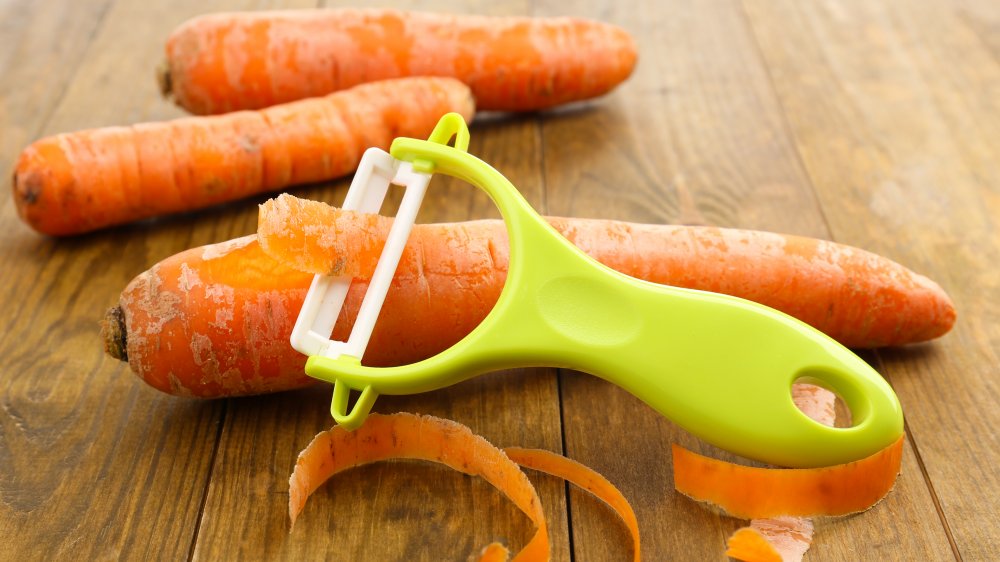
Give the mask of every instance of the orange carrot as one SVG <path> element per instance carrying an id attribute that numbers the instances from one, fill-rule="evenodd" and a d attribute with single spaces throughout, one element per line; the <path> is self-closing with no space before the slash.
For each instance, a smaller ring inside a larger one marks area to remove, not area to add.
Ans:
<path id="1" fill-rule="evenodd" d="M 639 534 L 632 507 L 611 483 L 589 468 L 555 453 L 543 450 L 514 448 L 501 451 L 463 425 L 449 420 L 406 413 L 389 415 L 371 414 L 359 429 L 349 432 L 340 427 L 321 433 L 301 452 L 289 481 L 289 515 L 293 525 L 304 507 L 308 497 L 332 476 L 349 468 L 389 459 L 415 459 L 439 462 L 463 473 L 480 476 L 499 489 L 534 522 L 538 530 L 528 544 L 516 555 L 515 560 L 532 561 L 549 560 L 549 546 L 546 521 L 537 492 L 517 464 L 523 465 L 561 477 L 593 493 L 613 507 L 626 522 L 633 536 L 635 561 L 639 561 Z M 496 542 L 485 547 L 479 557 L 480 562 L 507 561 L 508 551 Z"/>
<path id="2" fill-rule="evenodd" d="M 627 31 L 601 22 L 572 18 L 490 17 L 466 15 L 443 15 L 380 9 L 339 9 L 212 14 L 189 20 L 172 33 L 166 45 L 166 60 L 160 81 L 164 94 L 172 94 L 178 104 L 196 114 L 220 113 L 240 109 L 254 109 L 308 97 L 323 95 L 368 81 L 407 76 L 451 76 L 469 84 L 481 109 L 522 111 L 541 109 L 605 94 L 629 76 L 637 59 L 636 46 Z"/>
<path id="3" fill-rule="evenodd" d="M 768 518 L 780 516 L 829 516 L 850 514 L 868 509 L 884 497 L 892 488 L 900 469 L 903 440 L 901 436 L 896 442 L 864 459 L 836 466 L 810 469 L 759 468 L 739 465 L 698 455 L 675 444 L 673 450 L 675 488 L 687 496 L 719 507 L 732 516 L 743 518 Z"/>
<path id="4" fill-rule="evenodd" d="M 931 338 L 948 331 L 955 316 L 950 300 L 936 284 L 894 263 L 869 253 L 828 242 L 767 233 L 702 227 L 640 225 L 613 221 L 552 218 L 553 225 L 591 256 L 625 273 L 646 280 L 742 296 L 793 314 L 849 345 L 886 345 Z M 302 386 L 312 381 L 301 372 L 306 358 L 293 350 L 287 341 L 311 277 L 266 255 L 254 236 L 189 250 L 162 261 L 131 282 L 105 320 L 105 347 L 112 356 L 128 360 L 134 372 L 154 387 L 175 394 L 211 397 L 270 392 Z M 496 301 L 506 279 L 508 252 L 504 224 L 490 220 L 414 227 L 363 360 L 370 366 L 402 365 L 424 359 L 450 347 L 480 323 Z M 316 213 L 289 211 L 287 227 L 264 227 L 271 250 L 315 258 L 322 271 L 337 266 L 342 274 L 365 271 L 354 255 L 369 262 L 378 256 L 351 251 L 384 236 L 384 219 L 354 243 L 349 226 L 342 237 L 326 230 L 329 225 L 352 225 L 335 218 L 341 211 L 322 210 Z M 346 339 L 367 286 L 362 274 L 351 287 L 333 338 Z M 274 233 L 313 231 L 298 247 Z M 328 238 L 348 249 L 327 255 L 319 242 Z"/>
<path id="5" fill-rule="evenodd" d="M 20 217 L 38 231 L 53 235 L 69 235 L 154 216 L 199 208 L 289 186 L 334 178 L 354 171 L 364 150 L 371 146 L 387 147 L 396 136 L 426 137 L 444 112 L 457 111 L 470 120 L 474 107 L 467 86 L 448 78 L 411 78 L 369 84 L 322 98 L 300 101 L 259 111 L 81 131 L 44 138 L 29 146 L 20 156 L 13 178 L 13 194 Z"/>
<path id="6" fill-rule="evenodd" d="M 633 224 L 613 221 L 549 218 L 549 222 L 573 243 L 601 262 L 625 274 L 659 283 L 729 294 L 769 305 L 807 322 L 850 347 L 875 347 L 929 340 L 948 331 L 956 318 L 954 308 L 946 293 L 934 282 L 876 254 L 827 241 L 779 234 L 715 228 Z M 261 245 L 268 254 L 301 271 L 354 276 L 365 281 L 370 278 L 391 224 L 391 218 L 346 212 L 318 202 L 283 195 L 262 205 L 258 229 Z M 418 227 L 410 238 L 396 277 L 427 270 L 427 264 L 441 263 L 443 274 L 481 272 L 465 281 L 495 282 L 495 270 L 506 271 L 505 229 L 501 222 L 481 222 L 467 228 L 451 225 Z"/>

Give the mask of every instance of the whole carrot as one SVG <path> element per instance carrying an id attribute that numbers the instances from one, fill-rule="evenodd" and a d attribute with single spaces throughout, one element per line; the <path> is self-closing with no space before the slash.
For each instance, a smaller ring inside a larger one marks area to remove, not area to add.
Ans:
<path id="1" fill-rule="evenodd" d="M 367 84 L 321 98 L 304 100 L 253 112 L 247 111 L 222 116 L 185 118 L 167 122 L 95 129 L 52 136 L 36 141 L 21 154 L 13 176 L 13 194 L 20 217 L 36 230 L 51 235 L 69 235 L 164 214 L 186 211 L 294 185 L 330 179 L 354 172 L 365 149 L 371 146 L 387 147 L 396 136 L 426 137 L 442 114 L 455 110 L 470 120 L 475 108 L 467 86 L 450 78 L 407 78 Z"/>
<path id="2" fill-rule="evenodd" d="M 616 26 L 584 19 L 445 15 L 378 9 L 339 9 L 209 14 L 187 21 L 172 33 L 166 44 L 166 62 L 162 69 L 161 86 L 165 94 L 171 94 L 179 105 L 196 114 L 210 114 L 242 109 L 253 109 L 307 97 L 322 95 L 369 81 L 404 76 L 452 76 L 470 85 L 480 109 L 521 111 L 541 109 L 605 94 L 629 76 L 637 59 L 636 46 L 628 33 Z"/>
<path id="3" fill-rule="evenodd" d="M 367 286 L 364 279 L 387 229 L 387 219 L 360 220 L 360 216 L 321 205 L 284 196 L 265 206 L 261 234 L 273 254 L 307 256 L 307 260 L 290 267 L 266 254 L 255 236 L 189 250 L 162 261 L 130 283 L 104 321 L 105 348 L 112 356 L 128 360 L 133 371 L 154 387 L 175 394 L 211 397 L 261 393 L 299 387 L 313 382 L 301 372 L 306 358 L 293 350 L 287 341 L 312 276 L 295 269 L 304 267 L 356 276 L 332 337 L 345 340 Z M 650 281 L 725 293 L 753 300 L 792 314 L 852 347 L 894 345 L 929 339 L 948 332 L 956 317 L 951 301 L 937 284 L 889 260 L 861 250 L 819 240 L 761 232 L 702 227 L 643 225 L 611 221 L 551 218 L 549 222 L 587 253 L 621 272 Z M 365 364 L 383 366 L 412 363 L 446 349 L 470 332 L 492 310 L 506 279 L 508 256 L 505 227 L 499 220 L 415 226 L 364 357 Z M 329 251 L 321 240 L 333 240 Z"/>

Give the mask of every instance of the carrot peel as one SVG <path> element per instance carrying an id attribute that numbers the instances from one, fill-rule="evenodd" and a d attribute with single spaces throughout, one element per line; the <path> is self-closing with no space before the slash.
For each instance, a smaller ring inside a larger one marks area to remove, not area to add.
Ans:
<path id="1" fill-rule="evenodd" d="M 729 539 L 726 555 L 746 562 L 783 562 L 781 556 L 773 545 L 757 531 L 749 527 L 744 527 L 735 532 Z"/>
<path id="2" fill-rule="evenodd" d="M 639 538 L 634 513 L 620 492 L 607 480 L 580 464 L 548 451 L 513 448 L 506 454 L 466 427 L 453 421 L 407 413 L 389 415 L 371 414 L 359 429 L 349 432 L 339 426 L 321 433 L 300 453 L 289 481 L 289 516 L 293 527 L 309 496 L 333 475 L 353 467 L 388 459 L 417 459 L 441 463 L 461 472 L 482 477 L 501 491 L 531 519 L 537 530 L 526 546 L 515 556 L 514 561 L 549 560 L 549 542 L 546 522 L 537 492 L 517 463 L 569 479 L 608 502 L 623 518 L 633 534 L 636 561 L 639 555 Z M 508 550 L 498 543 L 492 543 L 481 550 L 480 562 L 507 560 Z"/>
<path id="3" fill-rule="evenodd" d="M 566 480 L 588 491 L 609 505 L 619 515 L 631 534 L 633 541 L 633 558 L 636 562 L 640 561 L 640 537 L 637 519 L 631 506 L 627 500 L 617 488 L 601 474 L 576 461 L 548 451 L 536 449 L 525 449 L 517 447 L 508 447 L 503 450 L 512 460 L 523 467 L 543 472 Z"/>
<path id="4" fill-rule="evenodd" d="M 714 504 L 733 516 L 746 519 L 775 517 L 784 515 L 803 516 L 828 516 L 845 515 L 866 510 L 883 498 L 892 488 L 900 469 L 903 439 L 901 437 L 891 445 L 861 460 L 829 467 L 806 469 L 760 468 L 739 465 L 699 455 L 674 444 L 673 453 L 675 487 L 680 492 L 696 500 Z"/>

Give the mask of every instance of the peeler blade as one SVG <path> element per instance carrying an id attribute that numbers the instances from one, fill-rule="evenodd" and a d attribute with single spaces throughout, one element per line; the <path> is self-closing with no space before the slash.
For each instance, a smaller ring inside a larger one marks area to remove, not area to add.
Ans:
<path id="1" fill-rule="evenodd" d="M 292 331 L 290 342 L 294 349 L 309 356 L 322 356 L 334 359 L 344 355 L 360 360 L 363 356 L 392 279 L 426 191 L 431 175 L 414 171 L 411 163 L 399 161 L 381 149 L 372 148 L 365 151 L 345 199 L 342 209 L 370 213 L 379 213 L 391 183 L 404 187 L 405 192 L 382 252 L 364 297 L 351 333 L 346 341 L 330 339 L 353 279 L 349 276 L 315 275 Z"/>

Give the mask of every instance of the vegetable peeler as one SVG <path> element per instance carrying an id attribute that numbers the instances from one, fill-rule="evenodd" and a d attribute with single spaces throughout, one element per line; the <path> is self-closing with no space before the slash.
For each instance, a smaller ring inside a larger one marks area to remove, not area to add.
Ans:
<path id="1" fill-rule="evenodd" d="M 396 138 L 389 153 L 373 148 L 365 152 L 342 208 L 377 214 L 390 184 L 405 186 L 403 198 L 348 340 L 329 340 L 351 282 L 351 277 L 315 276 L 290 337 L 293 348 L 307 355 L 306 374 L 334 384 L 331 412 L 336 422 L 349 430 L 361 425 L 379 394 L 408 394 L 435 390 L 490 371 L 531 366 L 566 368 L 593 374 L 622 387 L 695 436 L 740 456 L 786 467 L 828 466 L 861 459 L 893 443 L 904 432 L 900 402 L 887 382 L 862 359 L 817 329 L 779 311 L 736 297 L 642 281 L 620 273 L 590 258 L 550 226 L 500 172 L 468 153 L 469 132 L 461 115 L 445 114 L 427 140 Z M 485 191 L 499 208 L 508 232 L 510 251 L 508 277 L 496 305 L 479 326 L 452 347 L 428 359 L 405 366 L 374 368 L 360 362 L 432 174 L 452 175 Z M 852 412 L 852 427 L 830 428 L 807 417 L 792 402 L 791 387 L 794 382 L 810 382 L 837 392 Z M 347 409 L 351 390 L 361 392 L 351 409 Z"/>

